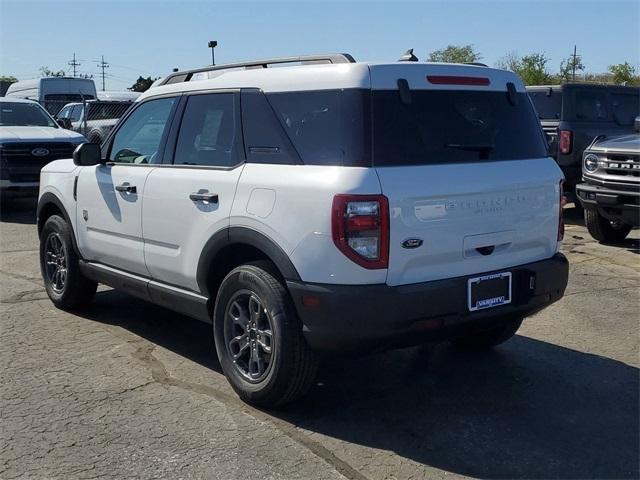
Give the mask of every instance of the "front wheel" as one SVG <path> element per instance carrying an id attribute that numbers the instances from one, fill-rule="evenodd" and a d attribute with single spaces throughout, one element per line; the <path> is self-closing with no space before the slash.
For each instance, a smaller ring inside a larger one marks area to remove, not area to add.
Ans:
<path id="1" fill-rule="evenodd" d="M 453 340 L 452 343 L 457 347 L 469 350 L 486 350 L 503 343 L 507 341 L 513 337 L 521 325 L 523 320 L 522 318 L 517 318 L 508 321 L 487 331 L 478 333 Z"/>
<path id="2" fill-rule="evenodd" d="M 65 310 L 71 310 L 85 306 L 93 299 L 97 288 L 97 283 L 85 277 L 81 272 L 79 266 L 79 259 L 72 242 L 72 232 L 70 227 L 64 219 L 57 215 L 53 215 L 45 221 L 40 237 L 40 262 L 41 272 L 47 294 L 56 307 Z"/>
<path id="3" fill-rule="evenodd" d="M 632 227 L 619 221 L 612 221 L 604 217 L 595 208 L 585 208 L 584 213 L 585 223 L 592 237 L 602 243 L 618 243 L 623 241 L 627 236 L 631 230 Z"/>
<path id="4" fill-rule="evenodd" d="M 257 262 L 235 268 L 224 279 L 219 290 L 214 310 L 214 336 L 217 353 L 223 372 L 237 394 L 247 403 L 265 407 L 277 407 L 293 401 L 306 393 L 313 383 L 317 371 L 318 361 L 316 356 L 308 347 L 302 333 L 302 327 L 287 291 L 269 262 Z"/>

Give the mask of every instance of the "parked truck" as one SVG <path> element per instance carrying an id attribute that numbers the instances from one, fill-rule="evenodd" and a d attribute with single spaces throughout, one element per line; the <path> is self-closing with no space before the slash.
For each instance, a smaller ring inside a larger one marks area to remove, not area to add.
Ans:
<path id="1" fill-rule="evenodd" d="M 549 142 L 549 153 L 557 161 L 565 176 L 565 192 L 569 200 L 578 204 L 575 194 L 575 187 L 580 181 L 583 152 L 597 136 L 602 135 L 609 137 L 633 133 L 634 121 L 640 110 L 640 88 L 625 86 L 585 84 L 575 83 L 552 86 L 529 86 L 527 90 L 537 112 L 543 129 Z"/>

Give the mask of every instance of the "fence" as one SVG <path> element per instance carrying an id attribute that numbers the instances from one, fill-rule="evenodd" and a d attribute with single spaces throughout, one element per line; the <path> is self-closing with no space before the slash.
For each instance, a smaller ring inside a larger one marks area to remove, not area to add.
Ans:
<path id="1" fill-rule="evenodd" d="M 68 104 L 61 107 L 54 116 L 63 123 L 66 128 L 76 131 L 84 135 L 90 142 L 101 143 L 106 137 L 109 132 L 132 105 L 132 102 L 112 101 L 90 101 Z"/>

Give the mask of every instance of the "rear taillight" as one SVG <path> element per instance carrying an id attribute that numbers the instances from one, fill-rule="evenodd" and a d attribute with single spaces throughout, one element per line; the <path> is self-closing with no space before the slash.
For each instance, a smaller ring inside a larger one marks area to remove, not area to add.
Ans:
<path id="1" fill-rule="evenodd" d="M 565 231 L 565 227 L 563 211 L 566 204 L 566 198 L 564 195 L 563 188 L 564 180 L 561 180 L 559 186 L 559 217 L 558 224 L 557 241 L 559 242 L 563 240 Z"/>
<path id="2" fill-rule="evenodd" d="M 559 149 L 561 154 L 565 155 L 570 154 L 572 150 L 572 146 L 573 132 L 569 130 L 560 130 L 559 135 Z"/>
<path id="3" fill-rule="evenodd" d="M 336 195 L 333 200 L 332 213 L 332 235 L 334 243 L 341 252 L 357 264 L 368 269 L 381 269 L 388 268 L 389 250 L 389 214 L 388 199 L 382 195 Z"/>

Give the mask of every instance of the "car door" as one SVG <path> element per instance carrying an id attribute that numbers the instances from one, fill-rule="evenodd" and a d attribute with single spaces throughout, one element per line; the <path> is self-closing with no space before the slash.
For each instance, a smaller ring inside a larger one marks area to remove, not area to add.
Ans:
<path id="1" fill-rule="evenodd" d="M 149 276 L 144 261 L 142 226 L 142 197 L 147 178 L 155 166 L 161 162 L 170 120 L 178 101 L 178 97 L 165 97 L 145 101 L 136 107 L 111 138 L 106 148 L 107 163 L 83 168 L 78 176 L 77 195 L 78 245 L 84 258 L 133 273 Z"/>
<path id="2" fill-rule="evenodd" d="M 175 138 L 167 148 L 167 156 L 172 157 L 172 164 L 159 166 L 149 174 L 143 197 L 144 213 L 143 217 L 144 255 L 149 273 L 156 280 L 198 292 L 196 278 L 197 264 L 206 242 L 217 232 L 227 227 L 237 184 L 244 165 L 244 158 L 239 107 L 239 92 L 227 92 L 185 95 L 181 122 L 175 132 Z"/>

